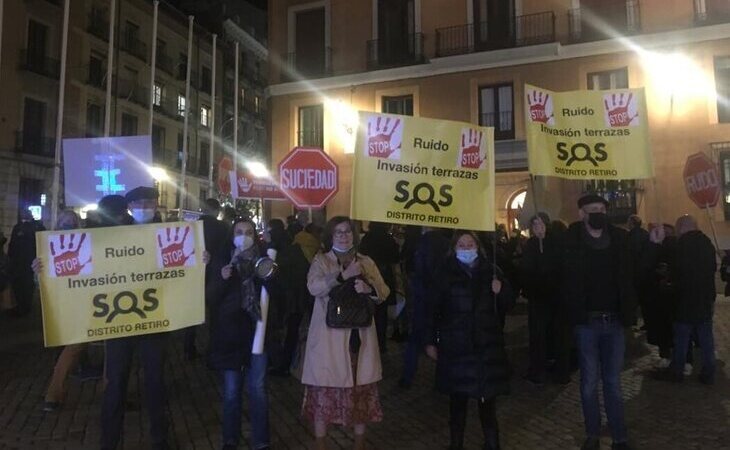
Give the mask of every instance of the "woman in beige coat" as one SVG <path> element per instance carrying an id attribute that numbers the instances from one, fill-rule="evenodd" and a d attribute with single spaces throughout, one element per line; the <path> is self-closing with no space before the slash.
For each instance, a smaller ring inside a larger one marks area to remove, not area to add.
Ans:
<path id="1" fill-rule="evenodd" d="M 308 287 L 315 300 L 306 346 L 302 379 L 305 389 L 302 413 L 305 418 L 313 422 L 317 449 L 325 449 L 325 440 L 328 424 L 336 424 L 355 427 L 355 449 L 363 449 L 366 423 L 382 421 L 382 412 L 376 383 L 382 378 L 382 369 L 374 321 L 368 328 L 348 329 L 329 328 L 326 323 L 326 313 L 331 289 L 349 278 L 362 277 L 354 282 L 357 293 L 369 294 L 375 303 L 383 302 L 390 293 L 373 260 L 357 252 L 358 237 L 356 229 L 349 217 L 337 216 L 328 222 L 323 235 L 325 253 L 318 254 L 312 262 L 308 276 Z"/>

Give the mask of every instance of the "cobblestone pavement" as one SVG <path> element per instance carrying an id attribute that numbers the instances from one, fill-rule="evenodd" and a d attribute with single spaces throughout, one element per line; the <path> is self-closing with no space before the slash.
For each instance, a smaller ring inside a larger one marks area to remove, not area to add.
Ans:
<path id="1" fill-rule="evenodd" d="M 0 449 L 74 449 L 97 448 L 99 439 L 100 383 L 70 381 L 67 401 L 58 413 L 44 413 L 41 409 L 44 392 L 59 349 L 43 349 L 39 312 L 27 319 L 0 318 Z M 629 332 L 627 362 L 622 378 L 627 420 L 632 444 L 639 449 L 730 449 L 730 385 L 727 368 L 721 362 L 716 385 L 708 388 L 692 377 L 680 385 L 651 380 L 647 375 L 657 358 L 656 351 L 645 344 L 643 333 Z M 574 449 L 581 445 L 583 434 L 577 373 L 569 385 L 535 387 L 522 380 L 527 358 L 527 323 L 524 304 L 508 317 L 507 332 L 508 348 L 514 368 L 512 395 L 499 400 L 498 412 L 504 449 Z M 384 357 L 384 380 L 379 384 L 386 420 L 368 429 L 368 449 L 444 449 L 448 442 L 448 399 L 433 391 L 433 363 L 422 359 L 417 380 L 409 391 L 396 386 L 401 366 L 401 345 L 389 342 L 389 351 Z M 221 418 L 220 387 L 216 374 L 206 369 L 201 359 L 191 362 L 184 361 L 181 348 L 182 336 L 179 332 L 171 334 L 166 368 L 167 372 L 168 408 L 175 447 L 183 449 L 220 449 Z M 307 449 L 312 439 L 308 426 L 299 418 L 302 394 L 302 386 L 294 378 L 270 378 L 272 449 Z M 144 408 L 133 407 L 144 403 L 139 391 L 141 374 L 135 371 L 130 382 L 130 407 L 126 415 L 124 449 L 148 449 L 148 431 Z M 722 299 L 716 306 L 715 333 L 719 360 L 730 360 L 730 301 Z M 467 449 L 481 448 L 481 432 L 477 423 L 476 404 L 469 411 Z M 350 430 L 331 429 L 330 449 L 351 448 L 353 439 Z M 98 346 L 92 348 L 91 356 L 100 361 L 102 350 Z M 604 431 L 603 448 L 610 448 L 610 439 Z M 248 437 L 250 429 L 244 417 L 244 438 Z"/>

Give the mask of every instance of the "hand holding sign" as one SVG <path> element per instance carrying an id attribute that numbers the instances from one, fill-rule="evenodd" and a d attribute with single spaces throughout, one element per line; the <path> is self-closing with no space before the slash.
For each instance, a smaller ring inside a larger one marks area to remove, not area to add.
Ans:
<path id="1" fill-rule="evenodd" d="M 401 148 L 402 140 L 402 123 L 401 119 L 392 118 L 377 116 L 372 116 L 368 122 L 368 139 L 367 148 L 368 156 L 382 158 L 388 158 L 399 159 L 399 152 Z"/>
<path id="2" fill-rule="evenodd" d="M 187 226 L 179 227 L 169 227 L 164 229 L 158 230 L 157 236 L 158 246 L 160 254 L 160 258 L 163 268 L 179 267 L 189 265 L 189 259 L 194 254 L 194 250 L 192 243 L 188 243 L 188 239 L 191 227 Z M 186 247 L 191 248 L 186 255 Z M 181 235 L 181 228 L 184 228 L 184 230 Z"/>
<path id="3" fill-rule="evenodd" d="M 608 126 L 615 127 L 625 127 L 630 126 L 633 121 L 638 117 L 638 112 L 634 112 L 634 116 L 630 116 L 629 108 L 632 103 L 633 93 L 623 94 L 612 94 L 604 96 L 604 105 L 607 115 Z"/>
<path id="4" fill-rule="evenodd" d="M 91 256 L 90 252 L 84 252 L 89 255 L 82 263 L 80 255 L 83 245 L 87 238 L 87 233 L 73 233 L 69 234 L 61 234 L 50 241 L 50 251 L 52 259 L 52 266 L 53 276 L 59 277 L 79 275 L 87 266 L 91 261 Z"/>

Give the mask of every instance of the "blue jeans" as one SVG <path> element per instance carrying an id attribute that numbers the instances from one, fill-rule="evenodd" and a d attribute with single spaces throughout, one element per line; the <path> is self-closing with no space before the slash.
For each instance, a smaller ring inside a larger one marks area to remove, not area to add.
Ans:
<path id="1" fill-rule="evenodd" d="M 581 397 L 587 437 L 598 438 L 600 434 L 601 418 L 598 390 L 599 376 L 603 383 L 603 391 L 606 413 L 612 438 L 615 443 L 622 443 L 627 441 L 627 433 L 624 421 L 624 412 L 620 376 L 624 360 L 625 346 L 624 331 L 616 316 L 608 320 L 600 319 L 591 319 L 587 325 L 577 325 L 575 333 L 579 355 L 579 364 L 581 376 Z"/>
<path id="2" fill-rule="evenodd" d="M 687 355 L 693 334 L 694 332 L 701 349 L 702 359 L 702 374 L 709 378 L 713 378 L 716 366 L 715 357 L 715 350 L 712 323 L 712 319 L 698 324 L 674 323 L 673 327 L 674 335 L 674 349 L 672 367 L 676 374 L 681 377 L 683 373 L 684 366 L 687 361 Z"/>
<path id="3" fill-rule="evenodd" d="M 269 433 L 268 401 L 266 389 L 266 380 L 267 358 L 266 353 L 259 355 L 251 355 L 251 360 L 246 377 L 246 385 L 249 397 L 249 414 L 252 428 L 251 447 L 255 450 L 268 447 L 270 438 Z M 244 379 L 244 372 L 237 370 L 222 370 L 223 382 L 223 444 L 238 445 L 241 433 L 242 388 Z"/>

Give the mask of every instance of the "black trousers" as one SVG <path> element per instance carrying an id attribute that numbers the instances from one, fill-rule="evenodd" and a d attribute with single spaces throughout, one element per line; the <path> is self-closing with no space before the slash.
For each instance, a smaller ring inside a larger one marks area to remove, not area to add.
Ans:
<path id="1" fill-rule="evenodd" d="M 451 449 L 459 449 L 463 448 L 464 434 L 467 412 L 468 396 L 461 394 L 450 394 L 450 415 Z M 477 400 L 478 406 L 479 416 L 485 439 L 485 449 L 499 449 L 499 442 L 498 423 L 496 413 L 496 398 L 493 397 L 489 399 Z"/>
<path id="2" fill-rule="evenodd" d="M 153 334 L 107 340 L 105 344 L 105 357 L 107 384 L 103 397 L 101 416 L 101 449 L 114 450 L 120 441 L 124 418 L 126 392 L 135 350 L 139 352 L 140 364 L 144 372 L 144 392 L 145 402 L 150 421 L 150 432 L 153 444 L 161 444 L 167 440 L 167 419 L 165 413 L 165 390 L 163 374 L 164 358 L 164 349 L 166 341 L 166 333 Z"/>
<path id="3" fill-rule="evenodd" d="M 538 379 L 545 379 L 547 371 L 546 361 L 550 355 L 555 359 L 554 376 L 559 379 L 567 378 L 570 373 L 570 363 L 571 341 L 569 328 L 565 320 L 565 315 L 560 313 L 558 309 L 551 300 L 544 300 L 530 300 L 528 304 L 529 352 L 529 376 Z"/>
<path id="4" fill-rule="evenodd" d="M 376 328 L 376 332 L 378 340 L 380 352 L 384 353 L 387 351 L 386 346 L 387 341 L 388 309 L 388 305 L 384 302 L 376 305 L 374 315 L 374 320 Z"/>
<path id="5" fill-rule="evenodd" d="M 13 279 L 12 284 L 13 292 L 17 304 L 16 311 L 21 315 L 27 315 L 32 310 L 32 302 L 35 288 L 33 274 L 29 273 L 30 274 L 22 274 Z"/>

